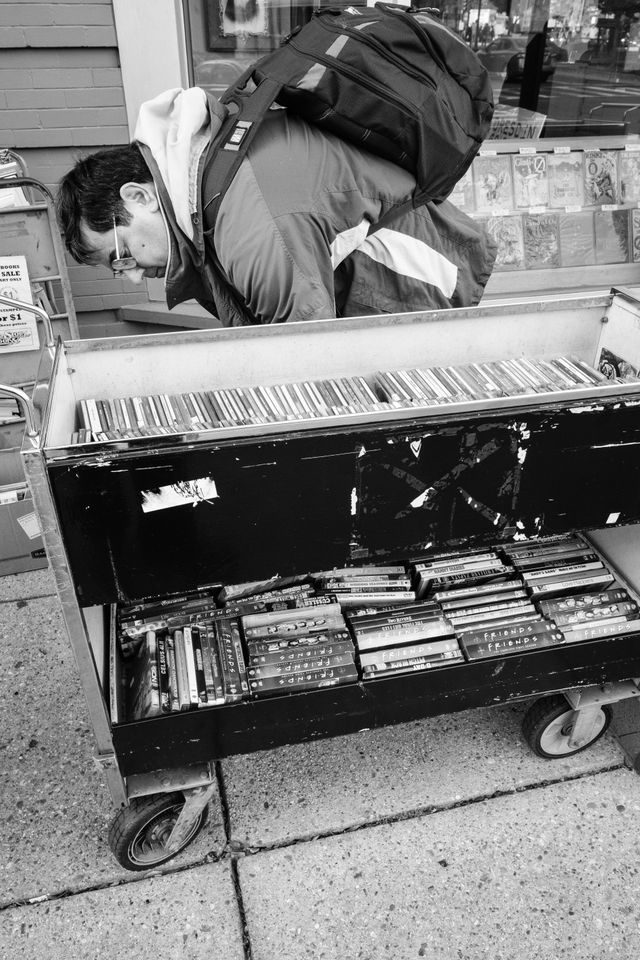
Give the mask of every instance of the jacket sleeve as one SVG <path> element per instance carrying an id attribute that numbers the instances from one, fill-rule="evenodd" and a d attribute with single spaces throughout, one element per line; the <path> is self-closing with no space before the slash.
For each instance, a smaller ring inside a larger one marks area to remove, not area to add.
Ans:
<path id="1" fill-rule="evenodd" d="M 325 232 L 319 219 L 308 212 L 288 212 L 277 217 L 273 216 L 255 178 L 250 163 L 243 163 L 221 203 L 216 221 L 214 242 L 218 258 L 229 282 L 245 302 L 257 323 L 270 323 L 335 318 L 335 309 L 332 265 Z"/>

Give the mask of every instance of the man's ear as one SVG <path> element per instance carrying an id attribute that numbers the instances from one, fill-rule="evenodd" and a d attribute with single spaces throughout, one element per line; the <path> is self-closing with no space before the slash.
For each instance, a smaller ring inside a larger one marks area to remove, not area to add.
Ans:
<path id="1" fill-rule="evenodd" d="M 159 206 L 156 191 L 153 183 L 142 184 L 133 182 L 127 182 L 121 186 L 119 193 L 121 198 L 125 203 L 135 204 L 146 207 L 151 212 L 155 212 Z"/>

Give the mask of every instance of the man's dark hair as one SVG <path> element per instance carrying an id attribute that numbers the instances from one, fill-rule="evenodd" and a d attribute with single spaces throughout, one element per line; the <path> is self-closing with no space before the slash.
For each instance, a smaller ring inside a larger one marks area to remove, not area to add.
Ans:
<path id="1" fill-rule="evenodd" d="M 131 219 L 120 196 L 120 189 L 126 182 L 151 183 L 153 179 L 137 145 L 130 144 L 97 152 L 77 162 L 73 169 L 60 181 L 56 204 L 58 218 L 67 248 L 75 260 L 81 263 L 94 263 L 95 253 L 83 240 L 81 228 L 84 224 L 96 232 L 104 233 L 113 228 L 114 217 L 117 225 L 128 224 Z"/>

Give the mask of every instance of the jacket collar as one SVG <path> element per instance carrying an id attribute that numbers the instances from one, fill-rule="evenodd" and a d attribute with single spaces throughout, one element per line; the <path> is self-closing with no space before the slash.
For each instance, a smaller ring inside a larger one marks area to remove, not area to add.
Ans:
<path id="1" fill-rule="evenodd" d="M 155 159 L 147 146 L 139 143 L 139 148 L 151 172 L 169 236 L 169 258 L 165 279 L 166 298 L 169 310 L 188 299 L 211 300 L 211 293 L 202 281 L 203 251 L 201 246 L 199 251 L 195 243 L 188 239 L 178 224 L 173 205 Z M 196 212 L 194 219 L 199 220 Z M 199 238 L 203 234 L 199 229 Z"/>

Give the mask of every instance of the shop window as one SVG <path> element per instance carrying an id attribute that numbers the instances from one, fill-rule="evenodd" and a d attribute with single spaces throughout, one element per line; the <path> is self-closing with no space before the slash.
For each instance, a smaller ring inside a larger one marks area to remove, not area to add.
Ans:
<path id="1" fill-rule="evenodd" d="M 483 150 L 449 199 L 473 217 L 483 222 L 498 244 L 495 274 L 512 271 L 531 282 L 532 272 L 574 268 L 588 269 L 590 283 L 594 273 L 622 263 L 631 280 L 640 261 L 640 0 L 515 0 L 440 0 L 440 19 L 475 50 L 490 74 L 496 107 L 493 124 Z M 191 80 L 219 96 L 252 62 L 271 50 L 321 7 L 364 5 L 318 0 L 310 5 L 289 0 L 184 0 L 191 46 Z"/>
<path id="2" fill-rule="evenodd" d="M 314 9 L 313 4 L 288 0 L 185 0 L 190 48 L 192 82 L 219 96 L 255 60 L 279 46 L 283 38 L 310 19 Z"/>
<path id="3" fill-rule="evenodd" d="M 525 152 L 509 150 L 502 143 L 499 150 L 483 149 L 449 199 L 484 224 L 497 243 L 496 271 L 529 271 L 541 269 L 598 266 L 610 264 L 639 264 L 640 255 L 640 150 L 631 145 L 611 147 L 611 140 L 577 141 L 574 149 L 553 147 L 546 140 Z"/>
<path id="4" fill-rule="evenodd" d="M 442 15 L 448 26 L 458 32 L 475 49 L 491 75 L 496 106 L 493 137 L 532 139 L 628 135 L 640 133 L 640 0 L 621 3 L 616 0 L 569 2 L 562 0 L 447 0 Z"/>
<path id="5" fill-rule="evenodd" d="M 568 3 L 563 0 L 441 0 L 439 8 L 442 21 L 471 45 L 490 72 L 497 107 L 492 137 L 532 139 L 640 134 L 640 0 L 582 0 Z M 310 4 L 293 0 L 184 0 L 190 41 L 191 80 L 219 96 L 255 59 L 278 46 L 283 38 L 323 6 L 365 6 L 360 0 L 354 4 L 316 0 Z"/>

